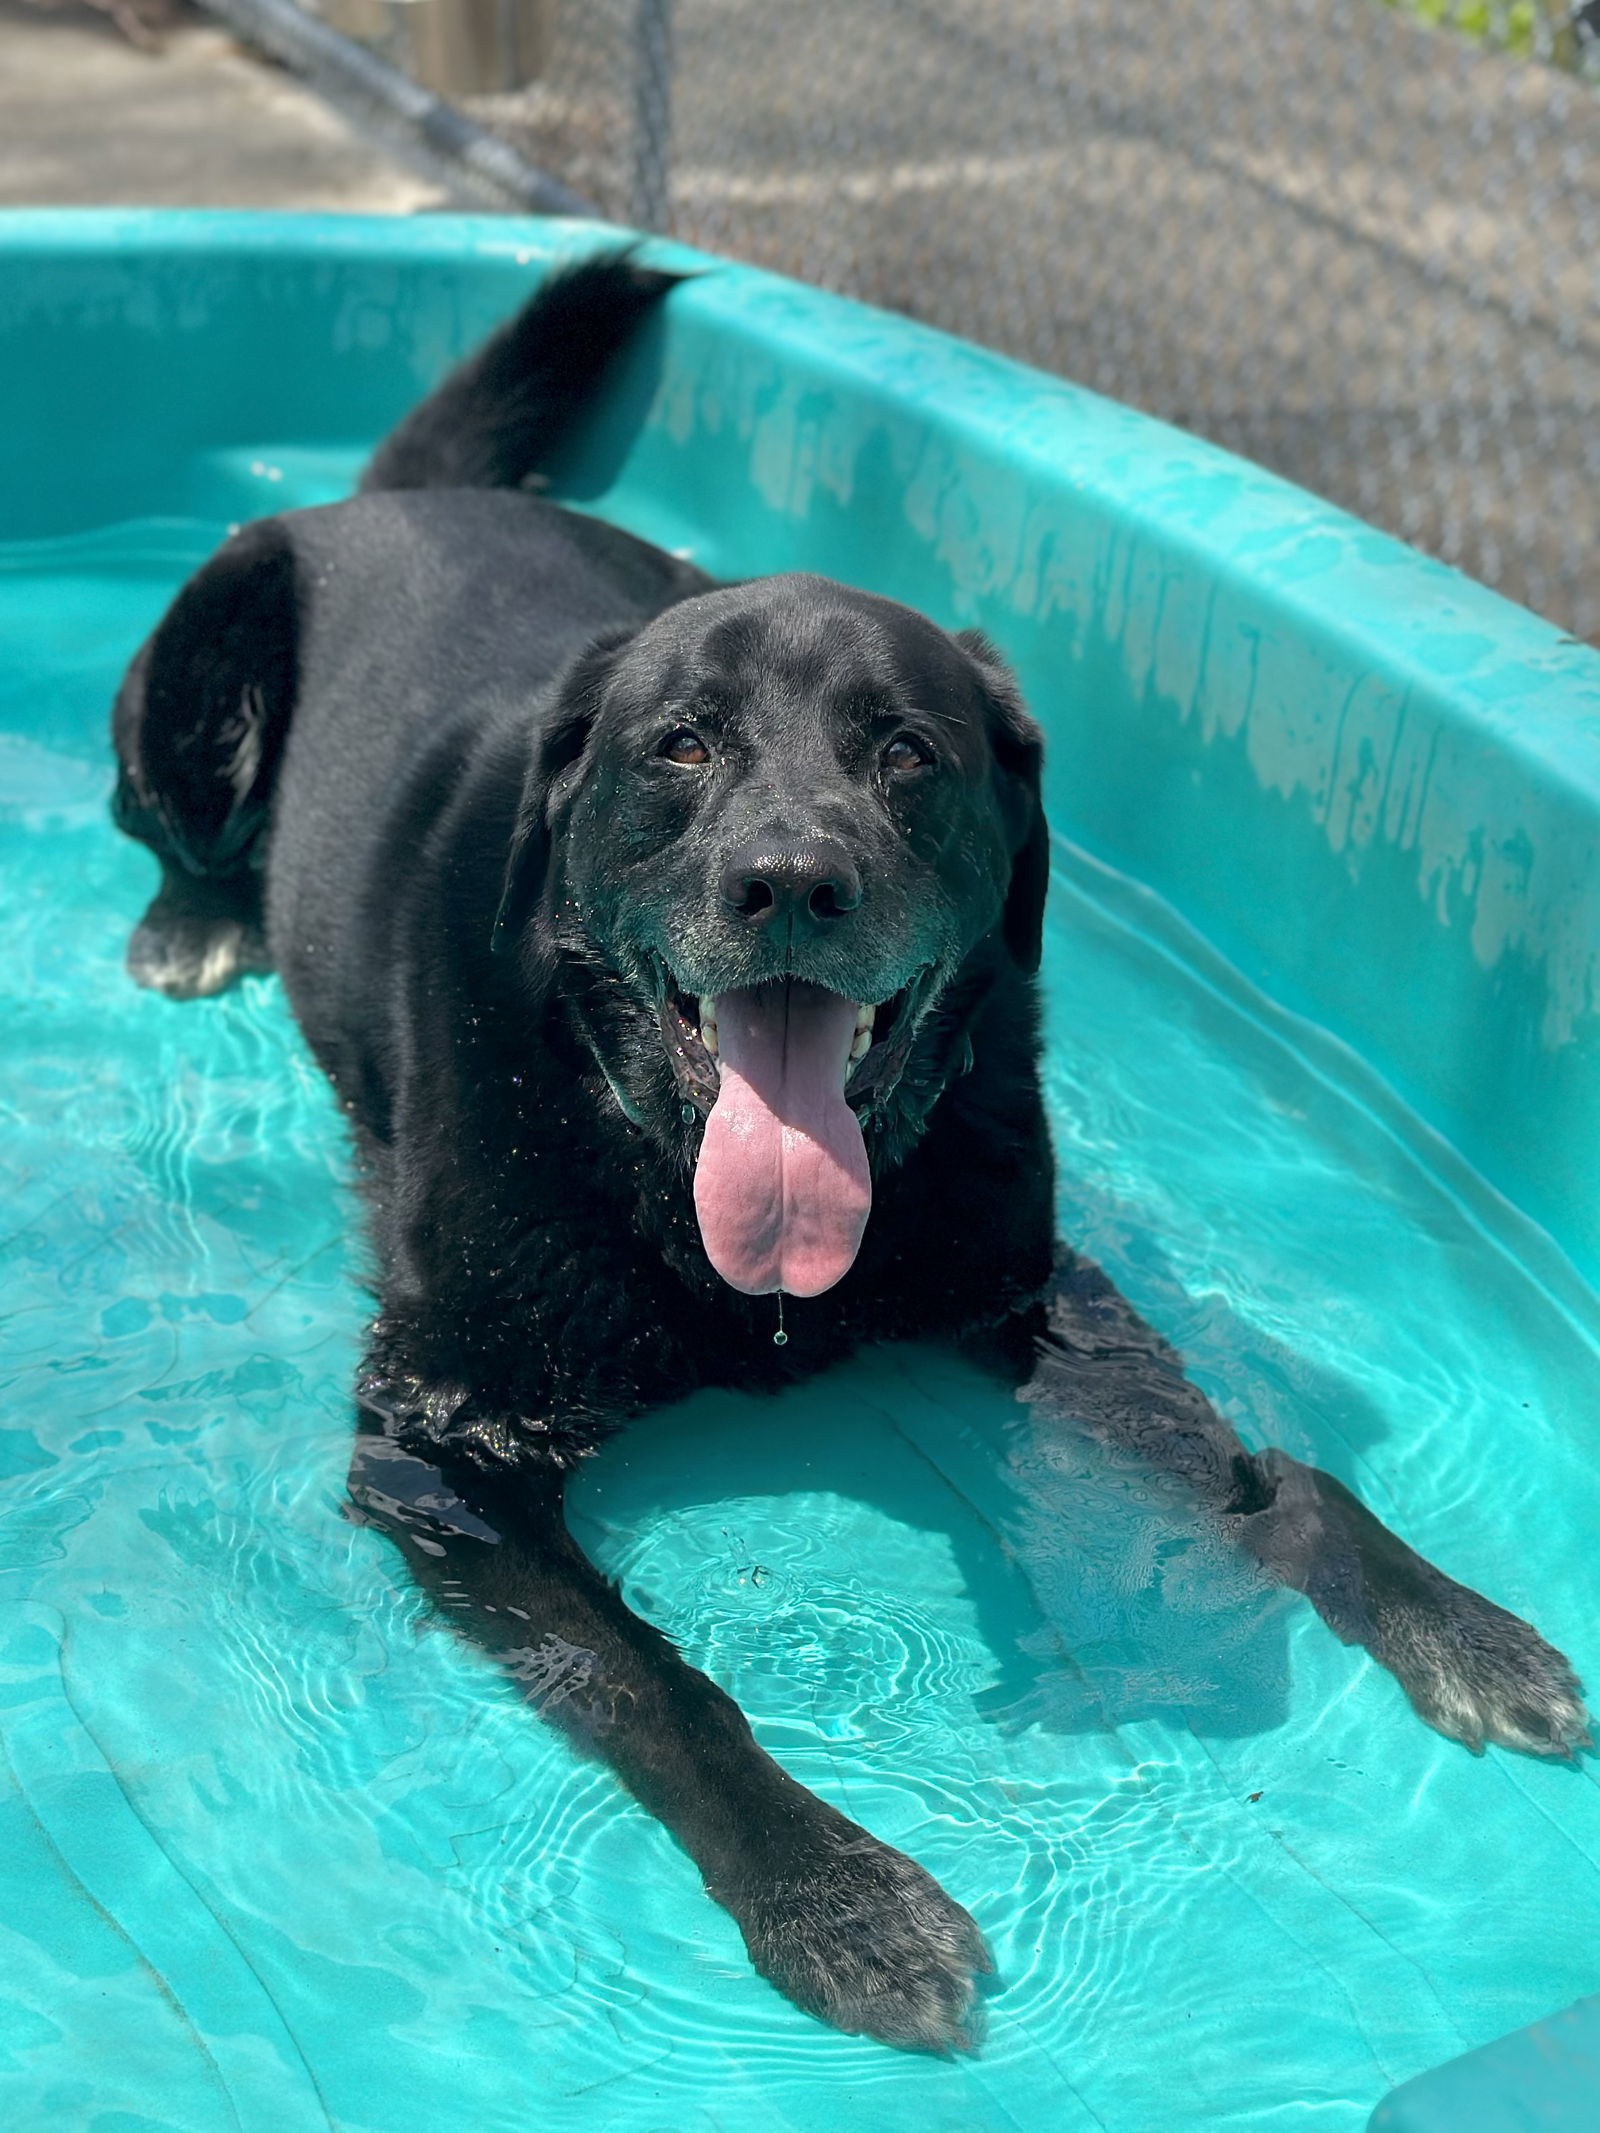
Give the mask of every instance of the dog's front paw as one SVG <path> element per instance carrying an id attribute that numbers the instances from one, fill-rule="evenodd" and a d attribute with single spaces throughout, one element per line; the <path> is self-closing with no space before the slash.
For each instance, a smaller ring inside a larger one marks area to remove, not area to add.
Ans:
<path id="1" fill-rule="evenodd" d="M 1540 1756 L 1566 1757 L 1591 1744 L 1580 1684 L 1567 1660 L 1526 1622 L 1424 1564 L 1427 1574 L 1402 1596 L 1391 1595 L 1383 1606 L 1373 1654 L 1399 1679 L 1413 1705 L 1427 1723 L 1478 1753 L 1489 1742 Z"/>
<path id="2" fill-rule="evenodd" d="M 975 1921 L 914 1861 L 841 1818 L 822 1832 L 799 1860 L 791 1856 L 770 1874 L 751 1873 L 734 1889 L 712 1890 L 738 1920 L 755 1967 L 801 2008 L 841 2030 L 869 2035 L 889 2045 L 943 2053 L 976 2045 L 975 1979 L 993 1967 Z"/>

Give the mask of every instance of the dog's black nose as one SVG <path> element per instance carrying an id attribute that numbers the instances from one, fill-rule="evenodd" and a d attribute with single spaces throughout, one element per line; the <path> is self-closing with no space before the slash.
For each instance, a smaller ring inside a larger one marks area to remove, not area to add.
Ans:
<path id="1" fill-rule="evenodd" d="M 734 855 L 722 874 L 721 891 L 725 906 L 750 925 L 785 923 L 820 928 L 858 908 L 862 894 L 860 875 L 845 848 L 827 837 L 800 840 L 774 839 L 756 840 Z"/>

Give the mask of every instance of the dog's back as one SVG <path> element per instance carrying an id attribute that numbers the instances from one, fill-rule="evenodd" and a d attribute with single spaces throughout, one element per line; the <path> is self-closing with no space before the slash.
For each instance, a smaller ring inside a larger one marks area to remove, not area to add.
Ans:
<path id="1" fill-rule="evenodd" d="M 493 911 L 530 753 L 558 676 L 604 630 L 645 621 L 700 582 L 671 559 L 618 531 L 516 492 L 452 491 L 365 495 L 289 526 L 297 563 L 298 686 L 276 782 L 265 870 L 267 946 L 300 1021 L 326 1064 L 374 1041 L 395 1006 L 391 975 L 400 957 L 447 928 L 459 903 Z M 457 810 L 469 810 L 475 831 L 455 849 L 449 824 Z M 471 929 L 472 942 L 488 955 L 488 926 Z M 462 878 L 467 865 L 487 871 L 481 883 Z"/>

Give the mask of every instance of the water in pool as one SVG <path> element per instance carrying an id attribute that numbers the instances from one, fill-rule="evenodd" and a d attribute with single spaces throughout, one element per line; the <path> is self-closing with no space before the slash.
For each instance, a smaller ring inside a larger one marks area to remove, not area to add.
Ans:
<path id="1" fill-rule="evenodd" d="M 1593 1769 L 1466 1753 L 1424 1730 L 1391 1680 L 1288 1595 L 1264 1590 L 1143 1474 L 1031 1424 L 1026 1411 L 936 1354 L 886 1350 L 776 1403 L 707 1396 L 633 1429 L 581 1478 L 574 1518 L 631 1596 L 742 1701 L 764 1743 L 810 1786 L 928 1865 L 980 1918 L 1000 1965 L 981 2057 L 918 2060 L 817 2027 L 750 1973 L 737 1932 L 657 1825 L 550 1735 L 420 1606 L 384 1541 L 338 1517 L 363 1292 L 341 1127 L 271 981 L 177 1008 L 125 982 L 120 959 L 154 866 L 107 826 L 106 703 L 128 652 L 223 527 L 170 520 L 9 550 L 0 562 L 0 983 L 5 987 L 5 1428 L 0 1433 L 0 1799 L 10 1896 L 0 1934 L 0 2118 L 11 2131 L 489 2133 L 603 2125 L 617 2133 L 1243 2129 L 1357 2129 L 1389 2085 L 1596 1988 L 1600 1803 Z M 1333 1047 L 1275 1016 L 1138 890 L 1061 853 L 1045 969 L 1063 1226 L 1188 1354 L 1195 1374 L 1253 1443 L 1270 1438 L 1336 1472 L 1440 1565 L 1533 1619 L 1599 1685 L 1594 1536 L 1600 1529 L 1595 1299 Z"/>

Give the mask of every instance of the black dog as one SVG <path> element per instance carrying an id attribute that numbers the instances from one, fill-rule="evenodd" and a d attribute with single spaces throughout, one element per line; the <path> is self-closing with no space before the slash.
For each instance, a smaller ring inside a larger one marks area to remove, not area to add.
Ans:
<path id="1" fill-rule="evenodd" d="M 978 1927 L 919 1867 L 801 1788 L 758 1748 L 738 1708 L 628 1609 L 567 1536 L 561 1504 L 566 1473 L 627 1417 L 704 1385 L 776 1388 L 881 1338 L 961 1336 L 1064 1427 L 1086 1428 L 1176 1474 L 1260 1565 L 1396 1674 L 1424 1719 L 1457 1739 L 1563 1755 L 1585 1739 L 1574 1676 L 1532 1629 L 1424 1563 L 1332 1479 L 1274 1451 L 1251 1455 L 1097 1269 L 1052 1246 L 1052 1161 L 1036 1071 L 1034 980 L 1049 856 L 1039 798 L 1041 739 L 991 646 L 885 601 L 806 575 L 722 587 L 634 538 L 526 494 L 618 347 L 672 283 L 616 254 L 560 276 L 387 441 L 356 500 L 247 526 L 187 585 L 134 663 L 117 702 L 118 824 L 156 852 L 164 881 L 128 952 L 137 979 L 177 997 L 217 990 L 240 969 L 274 967 L 350 1118 L 372 1209 L 381 1305 L 361 1386 L 352 1501 L 392 1533 L 436 1602 L 675 1833 L 742 1928 L 754 1963 L 801 2006 L 840 2027 L 931 2049 L 970 2041 L 973 1975 L 988 1966 Z"/>

